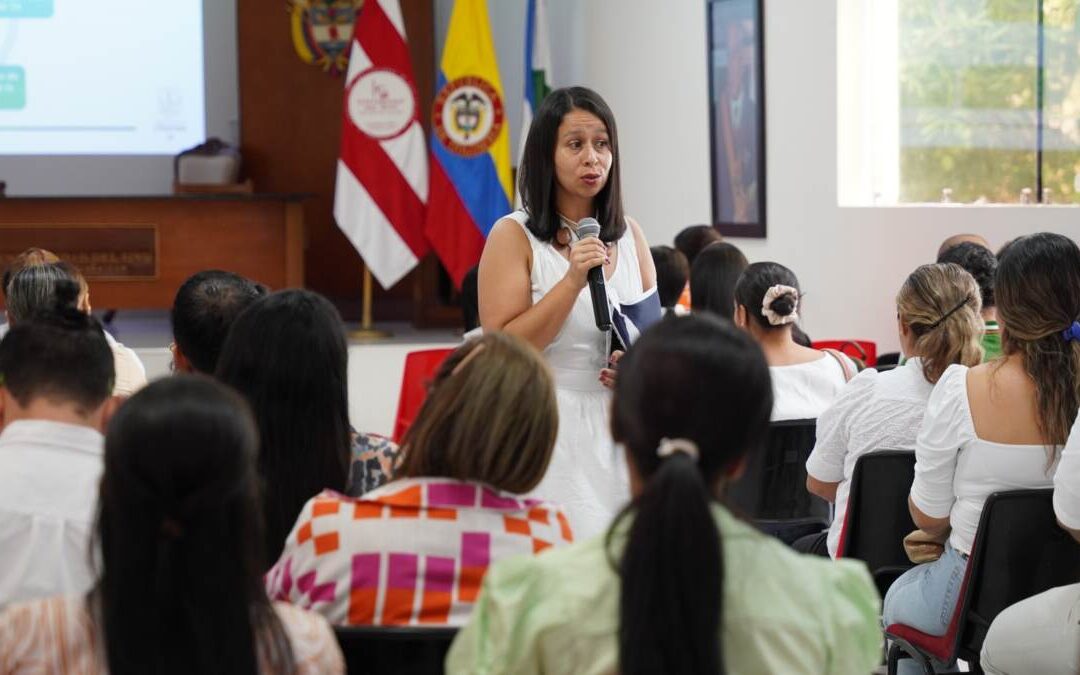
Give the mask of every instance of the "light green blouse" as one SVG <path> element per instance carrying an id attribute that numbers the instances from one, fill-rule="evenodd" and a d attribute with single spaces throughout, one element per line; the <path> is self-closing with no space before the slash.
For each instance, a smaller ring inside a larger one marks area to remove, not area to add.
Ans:
<path id="1" fill-rule="evenodd" d="M 728 675 L 773 673 L 868 674 L 880 663 L 882 638 L 879 622 L 880 599 L 863 563 L 798 554 L 773 538 L 764 536 L 717 505 L 713 514 L 721 531 L 725 568 L 722 647 Z M 446 660 L 447 673 L 477 675 L 501 673 L 599 675 L 616 673 L 619 581 L 606 556 L 603 536 L 536 556 L 522 556 L 501 560 L 488 570 L 471 619 L 457 637 Z M 625 534 L 629 519 L 624 520 L 615 541 Z"/>

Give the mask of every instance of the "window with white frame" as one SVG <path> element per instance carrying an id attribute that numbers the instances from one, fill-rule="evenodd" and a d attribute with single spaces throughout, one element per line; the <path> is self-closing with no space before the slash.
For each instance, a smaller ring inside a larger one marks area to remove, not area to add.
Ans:
<path id="1" fill-rule="evenodd" d="M 838 114 L 839 200 L 842 205 L 880 205 L 940 202 L 969 203 L 1037 203 L 1080 204 L 1080 0 L 840 0 L 838 36 Z"/>

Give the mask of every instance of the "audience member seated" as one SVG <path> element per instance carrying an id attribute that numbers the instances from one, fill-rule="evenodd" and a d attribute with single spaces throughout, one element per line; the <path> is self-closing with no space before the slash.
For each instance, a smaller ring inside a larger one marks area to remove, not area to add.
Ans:
<path id="1" fill-rule="evenodd" d="M 936 256 L 939 260 L 948 249 L 965 242 L 973 243 L 988 249 L 990 248 L 989 242 L 982 236 L 977 234 L 957 234 L 946 238 L 940 245 Z"/>
<path id="2" fill-rule="evenodd" d="M 31 247 L 18 254 L 5 269 L 0 277 L 0 299 L 4 299 L 6 304 L 6 290 L 14 273 L 27 266 L 59 262 L 59 257 L 47 250 L 35 247 Z M 4 323 L 0 325 L 0 340 L 5 335 L 9 328 L 6 317 Z"/>
<path id="3" fill-rule="evenodd" d="M 828 531 L 794 542 L 797 550 L 835 557 L 845 517 L 849 489 L 856 462 L 861 455 L 878 450 L 913 450 L 931 390 L 949 365 L 958 363 L 968 367 L 980 364 L 982 352 L 979 341 L 983 326 L 979 316 L 980 290 L 972 276 L 955 264 L 933 264 L 920 266 L 906 279 L 897 296 L 896 303 L 900 346 L 908 359 L 903 366 L 881 373 L 872 368 L 860 372 L 818 419 L 816 445 L 806 465 L 808 491 L 836 504 L 834 521 Z"/>
<path id="4" fill-rule="evenodd" d="M 931 635 L 945 634 L 955 609 L 984 502 L 991 493 L 1002 490 L 1049 488 L 1059 452 L 1077 415 L 1080 362 L 1075 341 L 1080 334 L 1072 325 L 1080 315 L 1080 247 L 1062 235 L 1042 233 L 1021 237 L 1010 244 L 999 262 L 995 287 L 998 309 L 1003 325 L 1003 357 L 969 369 L 962 365 L 949 366 L 933 390 L 916 443 L 916 468 L 909 501 L 913 520 L 925 538 L 937 538 L 944 546 L 939 559 L 913 568 L 894 582 L 885 599 L 883 615 L 885 625 L 899 623 Z M 915 661 L 903 660 L 901 666 L 918 669 Z"/>
<path id="5" fill-rule="evenodd" d="M 260 433 L 259 470 L 264 483 L 263 512 L 266 524 L 265 559 L 271 563 L 279 558 L 284 542 L 306 501 L 326 489 L 356 494 L 386 482 L 397 454 L 396 446 L 382 438 L 354 433 L 349 425 L 347 393 L 347 352 L 344 326 L 336 309 L 322 296 L 305 290 L 285 290 L 257 299 L 234 320 L 219 357 L 216 378 L 238 391 L 251 405 Z"/>
<path id="6" fill-rule="evenodd" d="M 56 285 L 53 301 L 58 304 L 53 314 L 41 310 L 29 316 L 23 314 L 0 343 L 0 585 L 0 605 L 62 593 L 84 593 L 93 580 L 89 564 L 89 536 L 103 463 L 103 429 L 112 406 L 110 396 L 114 374 L 112 355 L 99 322 L 74 308 L 79 286 L 65 279 Z"/>
<path id="7" fill-rule="evenodd" d="M 982 302 L 981 316 L 984 323 L 982 341 L 985 362 L 1001 357 L 1001 338 L 994 298 L 994 279 L 997 267 L 997 258 L 989 248 L 970 242 L 963 242 L 944 251 L 938 258 L 939 263 L 954 263 L 959 265 L 971 274 L 979 285 Z"/>
<path id="8" fill-rule="evenodd" d="M 314 609 L 336 624 L 423 625 L 462 625 L 468 618 L 488 564 L 508 556 L 528 555 L 572 541 L 566 516 L 556 506 L 521 497 L 538 485 L 549 463 L 557 433 L 558 415 L 551 376 L 540 355 L 524 342 L 507 334 L 493 333 L 463 345 L 443 363 L 403 446 L 404 461 L 393 482 L 356 500 L 328 490 L 306 504 L 276 566 L 266 575 L 269 596 Z"/>
<path id="9" fill-rule="evenodd" d="M 737 519 L 721 505 L 725 485 L 737 474 L 748 453 L 763 449 L 772 403 L 768 369 L 760 349 L 743 332 L 707 314 L 670 318 L 651 327 L 623 358 L 614 390 L 612 436 L 626 449 L 634 498 L 605 535 L 535 557 L 519 556 L 500 561 L 489 570 L 470 622 L 458 635 L 447 658 L 448 673 L 755 673 L 869 673 L 879 661 L 881 632 L 877 622 L 878 596 L 862 563 L 829 560 L 800 555 Z"/>
<path id="10" fill-rule="evenodd" d="M 705 248 L 711 244 L 722 241 L 722 236 L 716 228 L 710 225 L 702 224 L 686 227 L 678 233 L 674 239 L 674 247 L 686 257 L 688 266 L 692 268 L 698 254 Z M 688 311 L 691 309 L 691 295 L 689 283 L 686 283 L 683 293 L 678 302 L 679 306 Z"/>
<path id="11" fill-rule="evenodd" d="M 690 272 L 690 285 L 692 308 L 694 312 L 709 311 L 728 320 L 734 320 L 735 295 L 734 291 L 737 280 L 749 264 L 744 254 L 735 246 L 727 242 L 713 243 L 700 252 Z"/>
<path id="12" fill-rule="evenodd" d="M 12 275 L 6 290 L 7 314 L 9 326 L 43 308 L 49 308 L 55 305 L 56 286 L 61 280 L 74 281 L 79 289 L 76 303 L 77 309 L 89 315 L 91 311 L 88 286 L 85 277 L 68 263 L 62 261 L 54 263 L 27 264 Z M 134 351 L 126 347 L 104 332 L 105 337 L 113 355 L 115 375 L 112 394 L 121 397 L 129 396 L 147 383 L 145 367 Z"/>
<path id="13" fill-rule="evenodd" d="M 184 376 L 159 380 L 134 396 L 116 413 L 105 441 L 105 466 L 94 538 L 100 552 L 99 574 L 90 594 L 78 593 L 14 605 L 0 616 L 0 674 L 9 675 L 39 673 L 247 673 L 312 675 L 344 672 L 343 658 L 329 625 L 321 617 L 283 603 L 271 605 L 261 584 L 262 543 L 255 459 L 257 432 L 247 408 L 236 395 L 205 377 Z"/>
<path id="14" fill-rule="evenodd" d="M 683 309 L 677 304 L 685 288 L 689 277 L 689 266 L 684 254 L 676 249 L 668 246 L 658 245 L 650 249 L 656 271 L 658 296 L 665 315 Z"/>
<path id="15" fill-rule="evenodd" d="M 172 352 L 174 370 L 178 372 L 213 374 L 229 329 L 236 317 L 253 302 L 268 293 L 265 287 L 235 273 L 219 270 L 205 270 L 191 276 L 178 288 L 171 310 L 170 318 L 173 335 Z"/>
<path id="16" fill-rule="evenodd" d="M 816 418 L 829 406 L 848 380 L 856 374 L 856 366 L 850 358 L 834 350 L 819 351 L 796 343 L 793 339 L 793 328 L 798 320 L 801 295 L 797 278 L 791 270 L 775 262 L 760 262 L 748 266 L 735 285 L 735 323 L 748 332 L 761 346 L 770 369 L 774 401 L 771 419 L 775 421 Z"/>
<path id="17" fill-rule="evenodd" d="M 1001 612 L 993 621 L 983 643 L 980 662 L 984 672 L 994 675 L 1009 675 L 1080 672 L 1080 583 L 1052 589 L 1023 600 Z M 1060 525 L 1080 543 L 1080 418 L 1075 423 L 1062 453 L 1054 478 L 1054 511 Z M 1070 348 L 1074 359 L 1080 360 L 1080 341 L 1071 341 Z M 1075 322 L 1069 330 L 1080 334 L 1080 324 Z"/>

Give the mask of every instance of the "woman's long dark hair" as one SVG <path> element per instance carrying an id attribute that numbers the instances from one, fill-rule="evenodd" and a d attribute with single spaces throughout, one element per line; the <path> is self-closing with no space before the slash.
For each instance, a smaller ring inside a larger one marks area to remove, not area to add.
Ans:
<path id="1" fill-rule="evenodd" d="M 530 215 L 527 227 L 541 241 L 552 242 L 561 225 L 556 208 L 556 179 L 554 158 L 559 126 L 566 114 L 575 109 L 583 110 L 597 116 L 606 126 L 612 157 L 612 162 L 605 185 L 595 197 L 596 217 L 601 226 L 600 239 L 609 243 L 619 240 L 625 232 L 626 223 L 621 196 L 619 144 L 614 115 L 602 97 L 593 90 L 582 87 L 570 87 L 552 91 L 542 101 L 530 126 L 518 170 L 518 183 L 523 205 Z"/>
<path id="2" fill-rule="evenodd" d="M 101 551 L 101 574 L 89 597 L 90 613 L 103 629 L 107 665 L 111 675 L 208 673 L 257 675 L 260 653 L 274 666 L 274 672 L 293 673 L 293 658 L 287 637 L 265 593 L 262 580 L 262 528 L 254 463 L 257 444 L 255 425 L 245 403 L 225 387 L 199 375 L 159 379 L 130 398 L 111 421 L 105 443 L 105 468 L 101 484 L 96 536 Z"/>
<path id="3" fill-rule="evenodd" d="M 1074 241 L 1059 234 L 1039 233 L 1018 238 L 1007 245 L 1002 251 L 995 277 L 995 292 L 998 315 L 1002 323 L 1003 349 L 1006 355 L 1018 354 L 1036 386 L 1039 426 L 1046 444 L 1052 449 L 1065 443 L 1076 417 L 1080 398 L 1080 340 L 1065 340 L 1063 332 L 1080 319 L 1080 249 Z M 1048 459 L 1048 467 L 1056 454 L 1055 449 Z"/>
<path id="4" fill-rule="evenodd" d="M 689 674 L 718 674 L 724 672 L 721 636 L 724 572 L 721 538 L 712 514 L 713 489 L 735 470 L 746 453 L 758 451 L 764 443 L 772 404 L 771 384 L 764 356 L 750 336 L 725 321 L 707 315 L 667 318 L 647 331 L 620 362 L 613 407 L 612 429 L 615 439 L 626 447 L 629 460 L 645 486 L 608 532 L 608 544 L 613 556 L 618 522 L 626 516 L 633 519 L 618 565 L 620 577 L 619 672 L 623 675 L 654 673 Z M 698 448 L 699 459 L 679 451 L 662 458 L 657 451 L 665 438 L 690 441 Z"/>
<path id="5" fill-rule="evenodd" d="M 217 378 L 237 390 L 252 407 L 260 434 L 259 470 L 264 482 L 264 515 L 266 522 L 266 559 L 271 565 L 281 553 L 286 538 L 306 501 L 326 488 L 344 492 L 348 477 L 351 432 L 348 417 L 347 388 L 347 351 L 344 328 L 338 312 L 323 296 L 308 291 L 294 289 L 277 292 L 259 299 L 242 312 L 234 322 L 222 350 L 216 373 Z"/>
<path id="6" fill-rule="evenodd" d="M 708 246 L 699 253 L 691 268 L 690 281 L 692 311 L 710 311 L 721 317 L 732 320 L 734 313 L 735 285 L 741 274 L 748 266 L 748 261 L 744 254 L 735 246 L 726 242 L 718 242 Z"/>

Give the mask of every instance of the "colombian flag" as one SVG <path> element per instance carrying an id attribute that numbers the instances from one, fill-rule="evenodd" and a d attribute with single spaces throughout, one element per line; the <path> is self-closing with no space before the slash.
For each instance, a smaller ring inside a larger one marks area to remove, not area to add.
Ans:
<path id="1" fill-rule="evenodd" d="M 436 84 L 436 94 L 432 114 L 432 154 L 429 195 L 425 227 L 426 236 L 459 288 L 466 272 L 478 263 L 487 234 L 495 221 L 511 210 L 512 185 L 508 131 L 503 95 L 485 0 L 455 0 Z"/>

